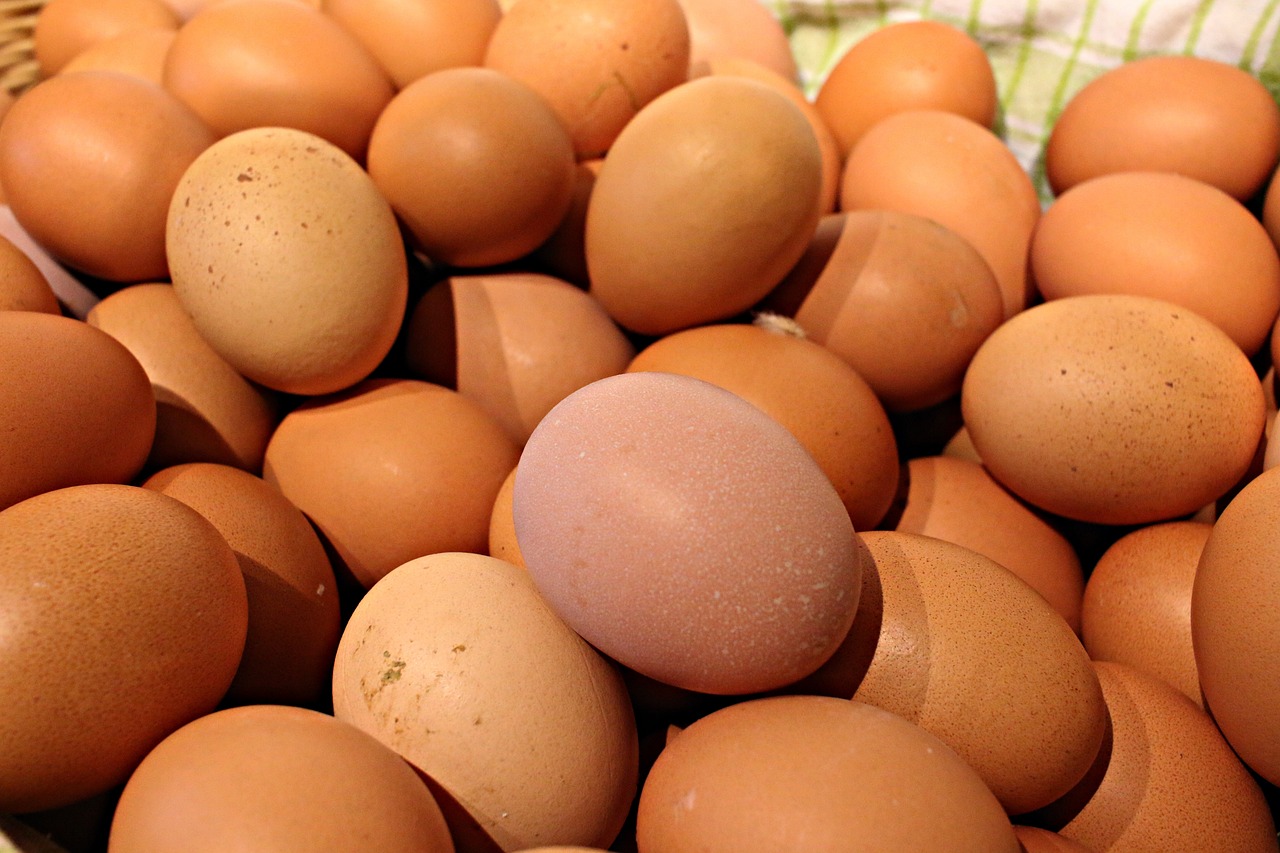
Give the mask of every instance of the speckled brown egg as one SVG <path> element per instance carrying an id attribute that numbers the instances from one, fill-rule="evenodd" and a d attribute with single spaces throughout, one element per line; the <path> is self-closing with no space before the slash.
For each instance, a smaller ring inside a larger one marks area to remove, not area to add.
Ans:
<path id="1" fill-rule="evenodd" d="M 1199 705 L 1203 702 L 1194 653 L 1191 628 L 1191 600 L 1199 559 L 1214 525 L 1205 522 L 1182 520 L 1144 526 L 1121 537 L 1104 552 L 1093 568 L 1084 592 L 1082 640 L 1093 659 L 1123 663 L 1166 681 Z"/>
<path id="2" fill-rule="evenodd" d="M 625 687 L 615 668 L 561 621 L 542 599 L 524 569 L 481 554 L 445 553 L 424 556 L 399 566 L 374 585 L 356 607 L 344 631 L 332 673 L 335 716 L 379 738 L 425 774 L 437 792 L 453 828 L 470 823 L 485 844 L 463 849 L 508 850 L 551 844 L 610 846 L 620 831 L 637 786 L 638 759 L 637 731 Z"/>
<path id="3" fill-rule="evenodd" d="M 95 44 L 134 30 L 156 28 L 175 31 L 179 24 L 178 16 L 164 0 L 49 0 L 39 6 L 32 39 L 32 49 L 42 77 L 55 75 L 78 55 Z"/>
<path id="4" fill-rule="evenodd" d="M 57 297 L 45 276 L 31 259 L 9 239 L 0 236 L 0 310 L 36 311 L 51 314 L 60 314 L 62 310 Z"/>
<path id="5" fill-rule="evenodd" d="M 212 463 L 190 463 L 166 468 L 150 476 L 142 485 L 186 503 L 214 525 L 233 549 L 244 577 L 249 605 L 248 630 L 242 660 L 224 701 L 236 704 L 269 703 L 314 706 L 327 696 L 340 626 L 337 581 L 323 546 L 306 517 L 272 485 L 240 469 Z"/>
<path id="6" fill-rule="evenodd" d="M 151 446 L 156 422 L 155 399 L 144 369 L 127 349 L 111 336 L 79 320 L 40 312 L 0 311 L 0 376 L 0 429 L 6 436 L 0 444 L 0 508 L 60 487 L 96 483 L 127 483 L 141 470 Z"/>
<path id="7" fill-rule="evenodd" d="M 995 478 L 1031 504 L 1067 518 L 1105 524 L 1137 524 L 1167 520 L 1197 511 L 1229 490 L 1251 466 L 1263 432 L 1265 405 L 1260 381 L 1247 357 L 1225 332 L 1192 311 L 1161 300 L 1130 295 L 1092 295 L 1065 298 L 1038 305 L 1009 320 L 985 340 L 971 362 L 962 389 L 962 409 L 967 429 L 980 458 Z"/>
<path id="8" fill-rule="evenodd" d="M 112 853 L 204 853 L 250 848 L 340 853 L 360 849 L 399 853 L 453 853 L 454 847 L 439 805 L 412 769 L 394 752 L 369 735 L 324 713 L 270 704 L 221 710 L 187 724 L 167 737 L 149 753 L 128 780 L 112 818 L 108 850 Z"/>
<path id="9" fill-rule="evenodd" d="M 1192 638 L 1200 685 L 1210 712 L 1233 748 L 1252 769 L 1273 784 L 1280 784 L 1280 704 L 1277 700 L 1274 672 L 1280 657 L 1280 626 L 1276 625 L 1280 588 L 1274 568 L 1280 547 L 1277 531 L 1277 509 L 1280 505 L 1280 470 L 1272 468 L 1250 481 L 1223 510 L 1204 545 L 1195 574 L 1190 611 Z"/>
<path id="10" fill-rule="evenodd" d="M 744 701 L 702 717 L 677 734 L 659 755 L 642 788 L 636 825 L 639 853 L 774 853 L 785 849 L 823 853 L 852 850 L 934 850 L 1012 853 L 1020 850 L 1007 817 L 980 777 L 943 742 L 902 718 L 863 703 L 829 697 L 791 696 Z"/>
<path id="11" fill-rule="evenodd" d="M 872 530 L 861 534 L 875 561 L 882 589 L 883 609 L 879 639 L 871 665 L 853 697 L 902 716 L 942 739 L 976 769 L 1010 814 L 1023 814 L 1052 802 L 1076 785 L 1094 762 L 1103 740 L 1107 720 L 1102 695 L 1085 650 L 1066 622 L 1033 589 L 999 564 L 962 546 L 922 535 Z"/>
<path id="12" fill-rule="evenodd" d="M 899 477 L 898 451 L 889 418 L 872 389 L 855 370 L 821 344 L 808 340 L 795 324 L 778 315 L 760 315 L 754 324 L 713 324 L 672 333 L 648 345 L 631 361 L 628 372 L 661 371 L 691 376 L 720 386 L 755 405 L 786 427 L 816 460 L 844 502 L 856 530 L 871 529 L 881 522 L 896 494 Z"/>
<path id="13" fill-rule="evenodd" d="M 415 380 L 374 379 L 340 394 L 319 398 L 302 405 L 285 416 L 271 438 L 265 456 L 264 477 L 311 518 L 351 574 L 366 587 L 397 566 L 416 557 L 442 551 L 486 552 L 489 517 L 499 487 L 518 459 L 519 449 L 498 422 L 478 405 L 450 388 Z"/>
<path id="14" fill-rule="evenodd" d="M 0 744 L 6 757 L 0 770 L 0 810 L 19 813 L 67 805 L 120 784 L 155 744 L 178 727 L 215 708 L 234 676 L 243 648 L 247 622 L 246 590 L 232 550 L 210 522 L 177 500 L 132 485 L 79 485 L 44 493 L 0 511 L 0 601 L 7 621 L 0 647 Z"/>
<path id="15" fill-rule="evenodd" d="M 171 286 L 164 283 L 132 285 L 110 294 L 92 308 L 85 321 L 121 342 L 145 369 L 157 402 L 155 436 L 148 458 L 149 471 L 175 464 L 200 461 L 233 465 L 255 473 L 260 471 L 267 442 L 279 418 L 278 395 L 245 379 L 211 348 L 195 327 Z"/>
<path id="16" fill-rule="evenodd" d="M 979 463 L 945 456 L 918 457 L 908 461 L 906 502 L 895 526 L 896 531 L 932 536 L 963 546 L 988 557 L 1008 569 L 1043 596 L 1078 634 L 1081 627 L 1081 613 L 1085 582 L 1080 560 L 1071 543 L 1042 516 L 1004 489 Z"/>
<path id="17" fill-rule="evenodd" d="M 1056 815 L 1061 835 L 1096 850 L 1270 851 L 1277 849 L 1276 829 L 1261 790 L 1204 712 L 1180 692 L 1160 680 L 1118 663 L 1095 663 L 1106 700 L 1111 723 L 1110 745 L 1094 774 L 1071 796 L 1085 801 L 1067 810 L 1065 826 Z"/>

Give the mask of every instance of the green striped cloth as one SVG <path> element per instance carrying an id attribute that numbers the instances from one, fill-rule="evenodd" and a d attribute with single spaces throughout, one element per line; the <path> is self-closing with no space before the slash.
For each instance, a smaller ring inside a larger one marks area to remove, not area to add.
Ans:
<path id="1" fill-rule="evenodd" d="M 788 32 L 807 93 L 814 94 L 833 65 L 855 41 L 889 23 L 930 17 L 965 29 L 986 48 L 997 80 L 1001 113 L 997 130 L 1036 182 L 1043 199 L 1048 200 L 1042 155 L 1050 127 L 1068 99 L 1094 76 L 1125 61 L 1153 54 L 1190 54 L 1238 65 L 1260 79 L 1275 96 L 1280 96 L 1280 0 L 807 0 L 760 0 L 773 10 Z"/>

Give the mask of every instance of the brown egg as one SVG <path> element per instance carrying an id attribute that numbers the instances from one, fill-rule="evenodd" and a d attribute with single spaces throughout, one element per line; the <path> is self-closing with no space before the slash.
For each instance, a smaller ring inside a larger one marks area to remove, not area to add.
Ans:
<path id="1" fill-rule="evenodd" d="M 237 704 L 272 703 L 311 706 L 327 696 L 331 682 L 332 664 L 340 629 L 337 581 L 322 544 L 305 516 L 274 487 L 257 477 L 235 468 L 211 463 L 192 463 L 167 468 L 152 475 L 141 485 L 182 501 L 211 522 L 233 548 L 245 581 L 248 598 L 248 629 L 242 661 L 224 701 Z"/>
<path id="2" fill-rule="evenodd" d="M 1280 470 L 1271 469 L 1257 476 L 1236 495 L 1219 517 L 1204 546 L 1195 575 L 1190 611 L 1193 645 L 1202 691 L 1210 712 L 1235 751 L 1255 771 L 1273 785 L 1280 784 L 1280 703 L 1277 699 L 1274 673 L 1280 657 L 1280 626 L 1277 621 L 1280 586 L 1273 568 L 1280 548 L 1276 517 L 1280 499 Z"/>
<path id="3" fill-rule="evenodd" d="M 296 0 L 221 0 L 203 8 L 182 26 L 168 52 L 164 70 L 164 86 L 197 113 L 220 137 L 253 127 L 276 126 L 305 130 L 323 138 L 362 161 L 375 120 L 395 92 L 390 80 L 371 54 L 334 19 Z"/>
<path id="4" fill-rule="evenodd" d="M 853 698 L 902 716 L 943 740 L 977 771 L 1010 814 L 1023 814 L 1052 802 L 1077 784 L 1092 764 L 1103 741 L 1106 716 L 1102 696 L 1085 650 L 1065 621 L 1035 591 L 999 564 L 962 546 L 922 535 L 872 530 L 861 534 L 875 561 L 884 597 L 880 631 L 874 657 Z"/>
<path id="5" fill-rule="evenodd" d="M 591 294 L 553 277 L 533 272 L 501 272 L 486 275 L 454 276 L 435 284 L 416 305 L 406 329 L 406 363 L 422 378 L 453 388 L 479 404 L 503 425 L 514 442 L 522 446 L 543 416 L 565 396 L 593 381 L 625 371 L 636 350 Z"/>
<path id="6" fill-rule="evenodd" d="M 637 732 L 625 688 L 616 670 L 550 611 L 522 568 L 480 554 L 442 553 L 411 560 L 383 577 L 357 605 L 343 633 L 332 676 L 335 716 L 370 733 L 395 750 L 428 777 L 456 831 L 456 819 L 470 820 L 503 851 L 547 844 L 609 846 L 618 834 L 636 790 L 638 769 Z M 445 802 L 453 802 L 460 814 L 452 814 Z"/>
<path id="7" fill-rule="evenodd" d="M 52 77 L 29 90 L 10 110 L 0 128 L 0 178 L 9 205 L 21 226 L 55 258 L 90 275 L 115 281 L 156 280 L 169 276 L 165 250 L 165 221 L 171 197 L 183 173 L 215 137 L 192 111 L 157 85 L 120 72 L 86 71 Z"/>
<path id="8" fill-rule="evenodd" d="M 1109 173 L 1137 170 L 1172 172 L 1209 183 L 1241 201 L 1249 200 L 1269 178 L 1280 155 L 1280 109 L 1263 83 L 1241 67 L 1195 55 L 1147 56 L 1124 63 L 1093 78 L 1069 100 L 1053 125 L 1045 150 L 1045 174 L 1055 194 L 1089 179 Z"/>
<path id="9" fill-rule="evenodd" d="M 36 312 L 4 311 L 0 313 L 0 389 L 0 430 L 6 437 L 0 444 L 0 509 L 41 493 L 66 486 L 95 483 L 127 483 L 139 472 L 148 455 L 156 424 L 155 399 L 143 368 L 127 349 L 112 337 L 76 319 Z"/>
<path id="10" fill-rule="evenodd" d="M 7 204 L 0 204 L 0 235 L 21 251 L 38 269 L 66 313 L 79 319 L 84 319 L 88 312 L 100 298 L 53 257 L 28 234 L 17 221 Z"/>
<path id="11" fill-rule="evenodd" d="M 678 0 L 615 0 L 604 5 L 593 0 L 525 0 L 509 8 L 495 27 L 488 43 L 483 64 L 521 81 L 547 100 L 569 133 L 578 160 L 602 156 L 609 149 L 624 126 L 653 98 L 686 80 L 690 54 L 689 29 Z"/>
<path id="12" fill-rule="evenodd" d="M 781 424 L 735 394 L 691 376 L 650 372 L 623 374 L 594 382 L 564 399 L 541 422 L 526 445 L 514 480 L 513 511 L 520 550 L 538 589 L 566 622 L 605 654 L 644 675 L 678 687 L 719 694 L 741 694 L 781 687 L 815 671 L 834 651 L 848 631 L 858 599 L 861 566 L 848 513 L 826 475 L 800 443 Z"/>
<path id="13" fill-rule="evenodd" d="M 434 261 L 456 266 L 472 267 L 503 264 L 529 253 L 550 236 L 568 211 L 575 179 L 574 154 L 568 135 L 544 100 L 529 87 L 493 69 L 468 67 L 441 70 L 422 77 L 399 92 L 383 110 L 373 129 L 368 152 L 368 171 L 420 248 Z"/>
<path id="14" fill-rule="evenodd" d="M 489 39 L 503 12 L 498 0 L 338 0 L 324 0 L 321 8 L 354 36 L 377 60 L 390 76 L 397 88 L 403 88 L 423 75 L 446 68 L 482 64 Z"/>
<path id="15" fill-rule="evenodd" d="M 706 715 L 680 732 L 659 755 L 642 788 L 636 825 L 640 853 L 693 853 L 698 850 L 755 853 L 800 850 L 822 853 L 852 850 L 939 850 L 990 853 L 1020 850 L 1007 817 L 978 775 L 943 742 L 899 717 L 862 703 L 828 697 L 790 696 L 745 701 Z"/>
<path id="16" fill-rule="evenodd" d="M 180 22 L 170 6 L 163 0 L 49 0 L 40 4 L 33 35 L 33 49 L 42 76 L 47 77 L 58 73 L 75 57 L 95 44 L 133 30 L 157 28 L 175 31 Z"/>
<path id="17" fill-rule="evenodd" d="M 1014 832 L 1022 848 L 1023 853 L 1095 853 L 1092 849 L 1078 842 L 1048 830 L 1035 827 L 1015 825 Z"/>
<path id="18" fill-rule="evenodd" d="M 1261 384 L 1249 360 L 1224 331 L 1196 313 L 1162 300 L 1130 295 L 1089 295 L 1060 299 L 1033 307 L 1008 321 L 987 338 L 971 362 L 962 388 L 962 408 L 967 429 L 981 459 L 995 478 L 1029 503 L 1067 518 L 1102 524 L 1139 524 L 1167 520 L 1196 511 L 1230 490 L 1251 466 L 1263 431 L 1265 408 Z"/>
<path id="19" fill-rule="evenodd" d="M 48 280 L 32 260 L 12 241 L 0 235 L 0 310 L 32 311 L 53 314 L 61 314 L 61 306 Z"/>
<path id="20" fill-rule="evenodd" d="M 872 126 L 847 158 L 842 178 L 839 206 L 844 211 L 879 209 L 911 213 L 935 220 L 972 244 L 988 263 L 1000 286 L 1006 319 L 1027 306 L 1033 289 L 1027 277 L 1027 259 L 1031 236 L 1041 213 L 1039 198 L 1029 176 L 1001 138 L 985 126 L 957 114 L 934 109 L 918 109 L 893 114 Z"/>
<path id="21" fill-rule="evenodd" d="M 697 76 L 703 63 L 716 64 L 723 60 L 741 60 L 761 66 L 794 85 L 799 85 L 799 72 L 787 32 L 778 17 L 765 5 L 754 0 L 679 0 L 689 28 L 691 76 Z"/>
<path id="22" fill-rule="evenodd" d="M 489 519 L 498 489 L 518 459 L 518 448 L 496 421 L 477 404 L 449 389 L 417 380 L 368 380 L 343 393 L 309 401 L 284 417 L 267 447 L 263 476 L 309 516 L 354 577 L 366 587 L 402 563 L 419 556 L 444 551 L 486 552 Z"/>
<path id="23" fill-rule="evenodd" d="M 156 400 L 155 436 L 148 458 L 149 471 L 184 462 L 213 462 L 231 465 L 256 473 L 260 471 L 266 446 L 280 415 L 277 395 L 246 380 L 209 346 L 183 309 L 171 285 L 161 283 L 132 285 L 110 294 L 91 309 L 86 321 L 121 342 L 145 369 Z"/>
<path id="24" fill-rule="evenodd" d="M 1081 629 L 1081 612 L 1085 583 L 1080 560 L 1070 542 L 1039 514 L 1008 492 L 979 463 L 945 456 L 934 456 L 909 459 L 905 505 L 895 527 L 896 531 L 931 536 L 969 548 L 999 563 L 1041 594 L 1077 634 Z"/>
<path id="25" fill-rule="evenodd" d="M 730 317 L 755 304 L 781 280 L 807 247 L 820 216 L 821 158 L 816 139 L 800 108 L 764 83 L 732 76 L 711 76 L 695 79 L 657 97 L 624 130 L 604 162 L 591 197 L 586 224 L 586 253 L 592 292 L 622 327 L 653 336 Z"/>
<path id="26" fill-rule="evenodd" d="M 131 74 L 159 86 L 163 80 L 163 68 L 169 47 L 176 36 L 176 29 L 152 27 L 143 29 L 130 30 L 96 43 L 82 51 L 63 66 L 60 73 L 70 73 L 83 70 L 108 70 Z"/>
<path id="27" fill-rule="evenodd" d="M 1084 592 L 1082 641 L 1094 660 L 1119 662 L 1166 681 L 1198 704 L 1203 704 L 1193 647 L 1191 628 L 1191 601 L 1196 572 L 1203 548 L 1213 528 L 1212 524 L 1195 521 L 1176 521 L 1145 526 L 1123 536 L 1107 549 L 1094 566 Z"/>
<path id="28" fill-rule="evenodd" d="M 763 410 L 785 427 L 815 459 L 841 497 L 856 530 L 871 529 L 881 521 L 896 495 L 899 473 L 897 446 L 887 414 L 869 385 L 839 357 L 816 342 L 807 340 L 794 323 L 776 315 L 760 315 L 754 324 L 718 324 L 692 328 L 660 338 L 640 352 L 626 369 L 630 372 L 659 371 L 688 375 L 725 388 Z"/>
<path id="29" fill-rule="evenodd" d="M 996 83 L 991 64 L 981 44 L 962 29 L 939 21 L 921 20 L 894 23 L 881 27 L 855 42 L 831 68 L 818 90 L 814 103 L 837 139 L 842 156 L 846 158 L 867 131 L 881 119 L 899 112 L 921 109 L 942 110 L 962 116 L 988 128 L 994 125 L 997 103 Z"/>
<path id="30" fill-rule="evenodd" d="M 1158 679 L 1118 663 L 1095 663 L 1111 720 L 1109 743 L 1091 777 L 1051 816 L 1061 835 L 1093 850 L 1228 851 L 1275 851 L 1276 829 L 1260 788 L 1215 728 L 1212 719 L 1177 690 Z"/>
<path id="31" fill-rule="evenodd" d="M 862 210 L 825 216 L 801 259 L 763 305 L 794 318 L 809 337 L 835 352 L 863 376 L 890 411 L 921 411 L 959 392 L 965 368 L 980 344 L 1005 318 L 1001 290 L 988 264 L 969 242 L 945 226 L 921 216 L 886 210 Z"/>
<path id="32" fill-rule="evenodd" d="M 240 659 L 247 623 L 246 591 L 233 552 L 213 525 L 179 501 L 144 489 L 122 485 L 84 485 L 47 492 L 0 511 L 0 607 L 7 617 L 0 649 L 0 744 L 6 757 L 0 768 L 0 810 L 21 813 L 70 804 L 120 784 L 156 743 L 179 726 L 213 709 L 230 683 Z"/>
<path id="33" fill-rule="evenodd" d="M 495 499 L 491 513 L 488 540 L 488 555 L 524 568 L 524 563 L 515 534 L 513 507 L 513 497 L 515 473 L 514 467 L 501 485 Z"/>
<path id="34" fill-rule="evenodd" d="M 1036 229 L 1031 246 L 1031 268 L 1038 290 L 1047 299 L 1094 293 L 1123 293 L 1160 298 L 1191 309 L 1217 324 L 1250 356 L 1264 345 L 1280 310 L 1280 258 L 1264 227 L 1245 206 L 1215 187 L 1180 175 L 1156 172 L 1125 172 L 1105 175 L 1074 185 L 1047 208 Z"/>
<path id="35" fill-rule="evenodd" d="M 347 388 L 369 375 L 392 348 L 404 316 L 408 289 L 407 259 L 395 214 L 366 172 L 340 149 L 305 131 L 285 128 L 253 128 L 216 141 L 183 174 L 170 206 L 166 239 L 174 289 L 181 303 L 211 347 L 246 378 L 272 389 L 294 394 L 323 394 Z"/>
<path id="36" fill-rule="evenodd" d="M 377 850 L 386 853 L 453 853 L 454 849 L 443 815 L 427 787 L 398 755 L 371 736 L 328 715 L 300 708 L 259 705 L 222 710 L 194 721 L 172 733 L 150 752 L 127 781 L 111 822 L 110 853 L 211 853 L 246 848 L 342 853 L 355 850 Z"/>
<path id="37" fill-rule="evenodd" d="M 548 239 L 535 249 L 527 260 L 536 267 L 585 289 L 590 285 L 585 254 L 585 227 L 587 210 L 598 172 L 603 163 L 601 158 L 578 162 L 575 167 L 574 185 L 568 210 Z"/>

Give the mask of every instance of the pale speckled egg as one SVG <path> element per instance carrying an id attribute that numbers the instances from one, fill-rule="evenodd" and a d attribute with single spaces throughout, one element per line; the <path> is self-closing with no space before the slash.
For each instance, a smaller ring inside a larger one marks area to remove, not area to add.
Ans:
<path id="1" fill-rule="evenodd" d="M 7 620 L 0 646 L 0 742 L 6 757 L 0 770 L 0 810 L 20 813 L 68 805 L 121 784 L 154 745 L 179 726 L 213 710 L 229 686 L 241 658 L 247 623 L 247 602 L 244 583 L 231 548 L 210 522 L 174 498 L 129 485 L 97 484 L 54 489 L 0 511 L 0 600 Z"/>
<path id="2" fill-rule="evenodd" d="M 183 726 L 155 746 L 129 778 L 112 817 L 108 850 L 112 853 L 205 853 L 250 848 L 339 853 L 355 850 L 377 850 L 386 853 L 455 853 L 441 809 L 417 774 L 396 753 L 363 731 L 317 711 L 276 705 L 257 705 L 217 711 Z"/>
<path id="3" fill-rule="evenodd" d="M 33 51 L 42 77 L 48 77 L 59 72 L 76 56 L 97 43 L 134 30 L 152 28 L 174 31 L 179 25 L 179 20 L 173 9 L 163 0 L 49 0 L 40 5 L 33 33 Z"/>
<path id="4" fill-rule="evenodd" d="M 962 410 L 968 433 L 982 461 L 996 479 L 1033 505 L 1068 518 L 1101 524 L 1139 524 L 1167 520 L 1197 511 L 1235 486 L 1252 464 L 1263 433 L 1265 406 L 1261 384 L 1248 358 L 1223 330 L 1192 311 L 1162 300 L 1133 295 L 1085 295 L 1039 304 L 1006 322 L 984 341 L 970 364 L 962 389 Z"/>
<path id="5" fill-rule="evenodd" d="M 1065 620 L 1028 585 L 996 562 L 964 547 L 927 536 L 889 531 L 871 531 L 860 534 L 874 559 L 882 591 L 881 627 L 874 657 L 853 698 L 898 714 L 940 738 L 972 765 L 1011 815 L 1026 813 L 1055 801 L 1080 781 L 1096 759 L 1107 727 L 1103 697 L 1085 650 Z"/>
<path id="6" fill-rule="evenodd" d="M 637 836 L 639 853 L 775 853 L 784 849 L 827 853 L 851 850 L 947 850 L 956 853 L 1017 853 L 1019 846 L 1005 812 L 976 772 L 940 740 L 898 716 L 860 702 L 817 696 L 786 696 L 740 702 L 700 718 L 676 735 L 659 755 L 642 788 L 638 805 Z"/>
<path id="7" fill-rule="evenodd" d="M 513 850 L 548 844 L 610 846 L 620 831 L 638 784 L 638 737 L 626 689 L 616 669 L 559 619 L 538 593 L 525 570 L 491 557 L 466 552 L 423 555 L 396 568 L 376 583 L 356 607 L 342 635 L 333 671 L 334 715 L 377 737 L 421 771 L 428 779 L 457 835 L 459 825 L 470 822 L 487 845 L 462 849 Z"/>

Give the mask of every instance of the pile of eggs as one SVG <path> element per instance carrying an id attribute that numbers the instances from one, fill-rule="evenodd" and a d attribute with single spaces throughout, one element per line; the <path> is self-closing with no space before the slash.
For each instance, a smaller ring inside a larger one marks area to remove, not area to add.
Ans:
<path id="1" fill-rule="evenodd" d="M 0 825 L 21 851 L 736 851 L 1277 851 L 1270 796 L 1280 779 L 1280 450 L 1269 447 L 1280 296 L 1280 108 L 1259 81 L 1235 67 L 1189 56 L 1141 58 L 1094 78 L 1063 109 L 1044 148 L 1048 202 L 999 136 L 996 83 L 980 42 L 941 22 L 894 23 L 857 42 L 807 97 L 782 26 L 755 0 L 47 0 L 33 39 L 42 78 L 11 101 L 0 124 L 0 434 Z"/>

